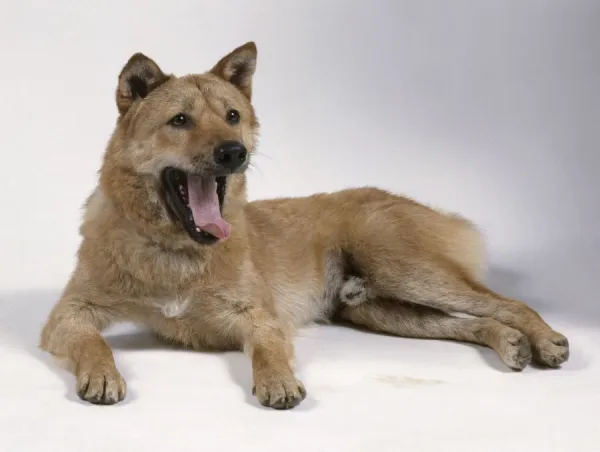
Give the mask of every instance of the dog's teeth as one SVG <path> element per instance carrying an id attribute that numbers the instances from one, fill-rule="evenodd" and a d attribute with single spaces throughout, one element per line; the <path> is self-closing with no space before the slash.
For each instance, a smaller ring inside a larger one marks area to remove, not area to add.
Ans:
<path id="1" fill-rule="evenodd" d="M 201 232 L 201 229 L 198 227 L 196 227 L 196 231 L 199 232 Z"/>

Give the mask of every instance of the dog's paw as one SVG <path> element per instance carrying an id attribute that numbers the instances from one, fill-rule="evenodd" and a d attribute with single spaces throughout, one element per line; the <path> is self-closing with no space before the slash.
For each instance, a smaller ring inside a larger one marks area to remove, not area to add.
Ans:
<path id="1" fill-rule="evenodd" d="M 361 278 L 352 276 L 348 278 L 343 284 L 340 290 L 340 301 L 345 304 L 351 306 L 357 306 L 368 300 L 368 293 L 365 281 Z"/>
<path id="2" fill-rule="evenodd" d="M 261 379 L 255 382 L 252 392 L 257 398 L 260 404 L 264 406 L 280 410 L 290 409 L 296 406 L 306 398 L 306 391 L 302 383 L 292 376 L 286 377 L 276 377 Z"/>
<path id="3" fill-rule="evenodd" d="M 522 370 L 530 363 L 532 356 L 531 346 L 526 336 L 519 331 L 507 327 L 505 331 L 502 334 L 497 352 L 505 364 L 510 368 L 516 370 Z"/>
<path id="4" fill-rule="evenodd" d="M 533 357 L 536 362 L 541 365 L 554 368 L 559 366 L 569 359 L 569 343 L 566 337 L 559 333 L 551 330 L 551 332 L 540 337 L 533 343 Z"/>
<path id="5" fill-rule="evenodd" d="M 77 373 L 77 393 L 80 398 L 94 404 L 107 405 L 111 405 L 121 401 L 125 398 L 126 392 L 126 383 L 114 365 L 107 365 L 97 364 L 84 369 Z"/>

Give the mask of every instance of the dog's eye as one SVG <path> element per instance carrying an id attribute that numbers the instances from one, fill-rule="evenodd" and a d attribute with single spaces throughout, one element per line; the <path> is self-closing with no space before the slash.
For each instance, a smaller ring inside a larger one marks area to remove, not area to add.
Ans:
<path id="1" fill-rule="evenodd" d="M 228 123 L 234 125 L 239 123 L 240 119 L 240 114 L 237 110 L 233 109 L 232 109 L 227 112 L 226 119 Z"/>
<path id="2" fill-rule="evenodd" d="M 179 113 L 169 120 L 168 124 L 173 126 L 176 127 L 184 127 L 189 124 L 190 121 L 188 116 L 182 113 Z"/>

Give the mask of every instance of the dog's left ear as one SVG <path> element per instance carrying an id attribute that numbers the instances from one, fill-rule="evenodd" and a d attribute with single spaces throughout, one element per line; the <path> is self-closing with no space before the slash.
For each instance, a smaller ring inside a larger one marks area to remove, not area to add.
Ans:
<path id="1" fill-rule="evenodd" d="M 168 80 L 170 76 L 164 74 L 158 65 L 153 60 L 141 53 L 136 53 L 127 62 L 119 75 L 118 86 L 116 92 L 116 101 L 120 114 L 125 114 L 136 100 L 145 98 L 150 92 Z"/>
<path id="2" fill-rule="evenodd" d="M 220 60 L 213 68 L 210 72 L 211 73 L 220 77 L 236 86 L 249 100 L 252 94 L 252 79 L 256 68 L 257 56 L 257 48 L 254 42 L 248 42 L 234 50 Z"/>

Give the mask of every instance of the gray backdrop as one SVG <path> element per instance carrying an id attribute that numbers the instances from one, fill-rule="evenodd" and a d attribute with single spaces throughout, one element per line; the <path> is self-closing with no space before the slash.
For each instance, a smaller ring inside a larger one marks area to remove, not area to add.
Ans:
<path id="1" fill-rule="evenodd" d="M 3 72 L 0 146 L 3 152 L 0 204 L 3 208 L 0 242 L 0 291 L 26 295 L 33 290 L 60 290 L 73 267 L 82 202 L 94 185 L 101 156 L 115 120 L 114 91 L 118 72 L 132 52 L 141 51 L 155 58 L 165 71 L 181 73 L 206 70 L 225 53 L 248 40 L 256 40 L 260 51 L 254 98 L 263 127 L 258 167 L 250 176 L 251 198 L 306 194 L 350 186 L 377 185 L 471 217 L 486 231 L 492 258 L 491 284 L 507 293 L 521 296 L 537 307 L 584 322 L 599 321 L 595 281 L 600 276 L 598 195 L 600 99 L 600 2 L 591 0 L 383 1 L 222 2 L 152 1 L 72 3 L 66 0 L 54 2 L 4 2 L 0 8 Z"/>

